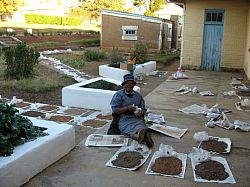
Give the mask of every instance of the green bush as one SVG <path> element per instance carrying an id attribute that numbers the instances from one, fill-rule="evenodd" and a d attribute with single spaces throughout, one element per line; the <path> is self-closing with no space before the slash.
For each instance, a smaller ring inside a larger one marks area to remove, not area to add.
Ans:
<path id="1" fill-rule="evenodd" d="M 141 41 L 140 41 L 136 43 L 134 49 L 134 51 L 131 57 L 131 60 L 135 58 L 136 58 L 136 64 L 141 64 L 145 62 L 147 57 L 148 49 L 148 48 L 147 44 Z"/>
<path id="2" fill-rule="evenodd" d="M 15 114 L 19 111 L 13 106 L 15 105 L 9 105 L 0 101 L 0 156 L 8 156 L 12 154 L 15 146 L 22 144 L 26 142 L 31 141 L 38 138 L 39 137 L 48 135 L 49 134 L 43 132 L 42 130 L 37 127 L 33 126 L 32 122 L 27 118 L 17 114 Z"/>
<path id="3" fill-rule="evenodd" d="M 106 58 L 106 54 L 105 51 L 99 50 L 94 50 L 86 49 L 84 53 L 86 60 L 90 61 L 104 59 Z"/>
<path id="4" fill-rule="evenodd" d="M 116 66 L 116 64 L 118 64 L 123 60 L 123 56 L 122 55 L 118 50 L 117 48 L 113 48 L 110 52 L 109 55 L 109 59 L 111 67 L 112 66 Z"/>
<path id="5" fill-rule="evenodd" d="M 3 51 L 6 63 L 5 76 L 6 79 L 14 79 L 19 80 L 25 78 L 31 77 L 33 74 L 33 69 L 36 63 L 37 64 L 38 64 L 38 60 L 39 54 L 34 48 L 26 46 L 26 44 L 24 43 L 17 43 L 19 44 L 15 47 L 7 47 L 3 48 Z"/>

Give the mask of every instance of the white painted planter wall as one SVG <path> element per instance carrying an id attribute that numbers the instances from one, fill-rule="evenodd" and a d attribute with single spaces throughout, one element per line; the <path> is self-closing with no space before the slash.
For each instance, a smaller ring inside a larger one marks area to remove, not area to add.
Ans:
<path id="1" fill-rule="evenodd" d="M 68 86 L 63 88 L 62 91 L 62 105 L 64 106 L 82 108 L 86 109 L 103 110 L 110 110 L 110 102 L 112 98 L 116 91 L 107 90 L 99 89 L 86 88 L 80 87 L 99 80 L 104 80 L 111 83 L 118 85 L 121 85 L 121 81 L 116 80 L 108 78 L 102 78 L 98 77 L 100 78 L 96 78 L 84 81 L 83 82 Z M 140 88 L 136 85 L 134 88 L 135 91 L 140 92 Z"/>
<path id="2" fill-rule="evenodd" d="M 0 187 L 12 187 L 19 186 L 29 181 L 32 177 L 46 168 L 61 158 L 68 153 L 74 148 L 75 144 L 75 132 L 74 127 L 66 124 L 60 124 L 53 122 L 31 118 L 29 118 L 35 126 L 43 127 L 47 128 L 46 132 L 50 134 L 47 136 L 41 137 L 33 141 L 24 144 L 19 146 L 14 149 L 14 153 L 10 156 L 6 157 L 0 157 Z"/>
<path id="3" fill-rule="evenodd" d="M 110 67 L 109 65 L 100 65 L 99 68 L 99 75 L 103 77 L 110 78 L 121 81 L 123 81 L 123 76 L 126 74 L 131 73 L 127 70 L 124 70 L 117 68 Z M 156 70 L 156 61 L 150 61 L 143 64 L 136 65 L 136 68 L 134 72 L 134 76 L 137 76 L 139 74 L 143 74 L 145 75 L 151 72 Z"/>

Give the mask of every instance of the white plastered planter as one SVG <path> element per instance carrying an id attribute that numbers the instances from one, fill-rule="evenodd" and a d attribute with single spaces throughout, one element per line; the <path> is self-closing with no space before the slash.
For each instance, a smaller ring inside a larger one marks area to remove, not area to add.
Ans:
<path id="1" fill-rule="evenodd" d="M 54 122 L 36 119 L 37 118 L 29 118 L 33 123 L 33 125 L 48 128 L 44 131 L 50 134 L 39 138 L 35 140 L 16 147 L 13 154 L 7 157 L 0 157 L 0 187 L 12 187 L 19 186 L 29 181 L 32 177 L 46 168 L 61 158 L 68 153 L 74 148 L 75 144 L 75 132 L 74 127 L 69 125 L 63 124 L 59 124 Z"/>
<path id="2" fill-rule="evenodd" d="M 104 78 L 98 77 L 100 78 L 95 78 L 81 82 L 81 83 L 74 84 L 63 88 L 62 91 L 62 105 L 64 106 L 82 108 L 86 109 L 103 110 L 110 110 L 110 102 L 112 98 L 116 91 L 107 90 L 99 89 L 86 88 L 80 87 L 94 82 L 95 82 L 99 80 L 103 80 L 117 85 L 121 85 L 121 81 L 116 80 L 108 78 Z M 136 85 L 134 88 L 135 91 L 140 92 L 140 88 Z"/>
<path id="3" fill-rule="evenodd" d="M 130 71 L 117 68 L 111 67 L 108 65 L 100 65 L 99 68 L 99 75 L 103 77 L 110 78 L 121 81 L 123 81 L 123 76 L 126 74 L 130 73 Z M 134 72 L 134 76 L 137 76 L 138 74 L 142 74 L 146 75 L 150 73 L 151 72 L 156 70 L 156 61 L 150 61 L 143 64 L 140 64 L 136 65 L 136 68 Z"/>

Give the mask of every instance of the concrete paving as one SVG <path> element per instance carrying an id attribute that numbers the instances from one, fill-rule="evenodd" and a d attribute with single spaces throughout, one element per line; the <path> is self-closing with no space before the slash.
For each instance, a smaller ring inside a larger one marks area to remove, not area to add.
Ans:
<path id="1" fill-rule="evenodd" d="M 185 114 L 177 110 L 193 104 L 206 104 L 210 107 L 217 103 L 222 107 L 233 111 L 227 116 L 232 122 L 236 119 L 245 121 L 250 120 L 249 112 L 245 111 L 237 111 L 234 103 L 240 100 L 236 97 L 232 98 L 225 98 L 222 92 L 232 90 L 230 84 L 232 76 L 236 76 L 239 74 L 229 73 L 190 71 L 185 73 L 191 78 L 172 82 L 165 81 L 145 97 L 147 106 L 155 113 L 164 115 L 166 121 L 169 125 L 181 128 L 188 128 L 188 131 L 180 140 L 169 137 L 156 132 L 152 132 L 152 136 L 155 142 L 154 152 L 158 149 L 160 143 L 171 145 L 178 152 L 189 153 L 193 146 L 199 146 L 193 139 L 194 133 L 198 131 L 207 131 L 209 135 L 230 138 L 232 142 L 232 148 L 231 153 L 222 155 L 227 161 L 236 181 L 235 186 L 250 186 L 250 180 L 249 176 L 250 168 L 249 162 L 250 154 L 250 139 L 249 132 L 241 132 L 234 130 L 226 130 L 219 127 L 209 128 L 204 125 L 207 120 L 203 115 Z M 105 148 L 85 147 L 84 144 L 87 135 L 94 132 L 91 130 L 87 131 L 81 142 L 66 156 L 30 180 L 24 187 L 62 187 L 66 186 L 75 187 L 129 187 L 153 187 L 179 186 L 183 187 L 196 186 L 228 186 L 231 184 L 203 183 L 194 182 L 190 159 L 187 160 L 186 174 L 184 179 L 150 175 L 145 175 L 146 169 L 152 157 L 152 154 L 144 165 L 136 171 L 131 171 L 107 167 L 106 168 L 105 164 L 119 148 Z M 186 95 L 177 95 L 172 92 L 184 84 L 191 87 L 197 86 L 198 90 L 202 91 L 209 90 L 216 94 L 212 97 L 205 97 L 198 94 L 194 96 Z M 107 125 L 97 131 L 105 133 L 108 127 Z"/>

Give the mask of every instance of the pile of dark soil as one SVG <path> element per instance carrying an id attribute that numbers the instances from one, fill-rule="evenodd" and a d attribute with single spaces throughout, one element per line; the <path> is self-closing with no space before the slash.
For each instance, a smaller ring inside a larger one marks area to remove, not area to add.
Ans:
<path id="1" fill-rule="evenodd" d="M 81 125 L 88 126 L 95 128 L 98 128 L 103 126 L 108 122 L 97 120 L 88 120 L 82 123 L 81 124 Z"/>
<path id="2" fill-rule="evenodd" d="M 204 161 L 199 164 L 195 166 L 195 171 L 196 175 L 200 176 L 202 179 L 211 180 L 225 180 L 229 175 L 225 170 L 224 165 L 219 162 L 211 160 L 209 161 Z"/>
<path id="3" fill-rule="evenodd" d="M 16 103 L 15 106 L 18 108 L 22 108 L 30 106 L 32 104 L 25 102 L 18 102 L 20 103 Z"/>
<path id="4" fill-rule="evenodd" d="M 250 106 L 244 106 L 240 104 L 242 103 L 239 103 L 240 108 L 243 110 L 250 110 Z"/>
<path id="5" fill-rule="evenodd" d="M 217 153 L 221 153 L 226 152 L 227 144 L 225 142 L 214 140 L 216 139 L 209 139 L 211 140 L 201 142 L 201 145 L 200 145 L 202 149 L 209 151 L 212 151 Z"/>
<path id="6" fill-rule="evenodd" d="M 49 120 L 48 118 L 49 121 L 62 122 L 66 123 L 72 120 L 74 118 L 70 116 L 54 115 L 56 116 L 52 116 Z"/>
<path id="7" fill-rule="evenodd" d="M 169 156 L 171 157 L 161 157 L 156 159 L 155 162 L 151 168 L 154 172 L 169 175 L 179 175 L 182 171 L 182 161 L 179 159 L 175 157 Z"/>
<path id="8" fill-rule="evenodd" d="M 119 153 L 117 158 L 111 162 L 115 166 L 126 168 L 134 168 L 134 167 L 139 165 L 141 163 L 141 159 L 143 159 L 143 157 L 139 152 L 133 151 L 127 151 Z"/>
<path id="9" fill-rule="evenodd" d="M 87 112 L 87 111 L 83 109 L 71 108 L 64 111 L 64 113 L 71 115 L 80 115 Z"/>
<path id="10" fill-rule="evenodd" d="M 38 108 L 39 110 L 52 111 L 56 109 L 59 109 L 59 107 L 51 105 L 45 105 L 43 106 L 42 106 Z"/>
<path id="11" fill-rule="evenodd" d="M 45 117 L 45 113 L 36 111 L 27 111 L 21 114 L 21 115 L 25 116 L 34 117 L 40 117 L 44 118 Z"/>
<path id="12" fill-rule="evenodd" d="M 96 116 L 96 118 L 101 119 L 112 120 L 112 115 L 104 115 L 100 114 Z"/>
<path id="13" fill-rule="evenodd" d="M 113 91 L 117 91 L 123 88 L 122 87 L 122 86 L 111 83 L 104 80 L 98 80 L 98 81 L 91 83 L 90 83 L 86 85 L 80 86 L 81 87 L 87 88 L 98 89 L 109 90 Z"/>

